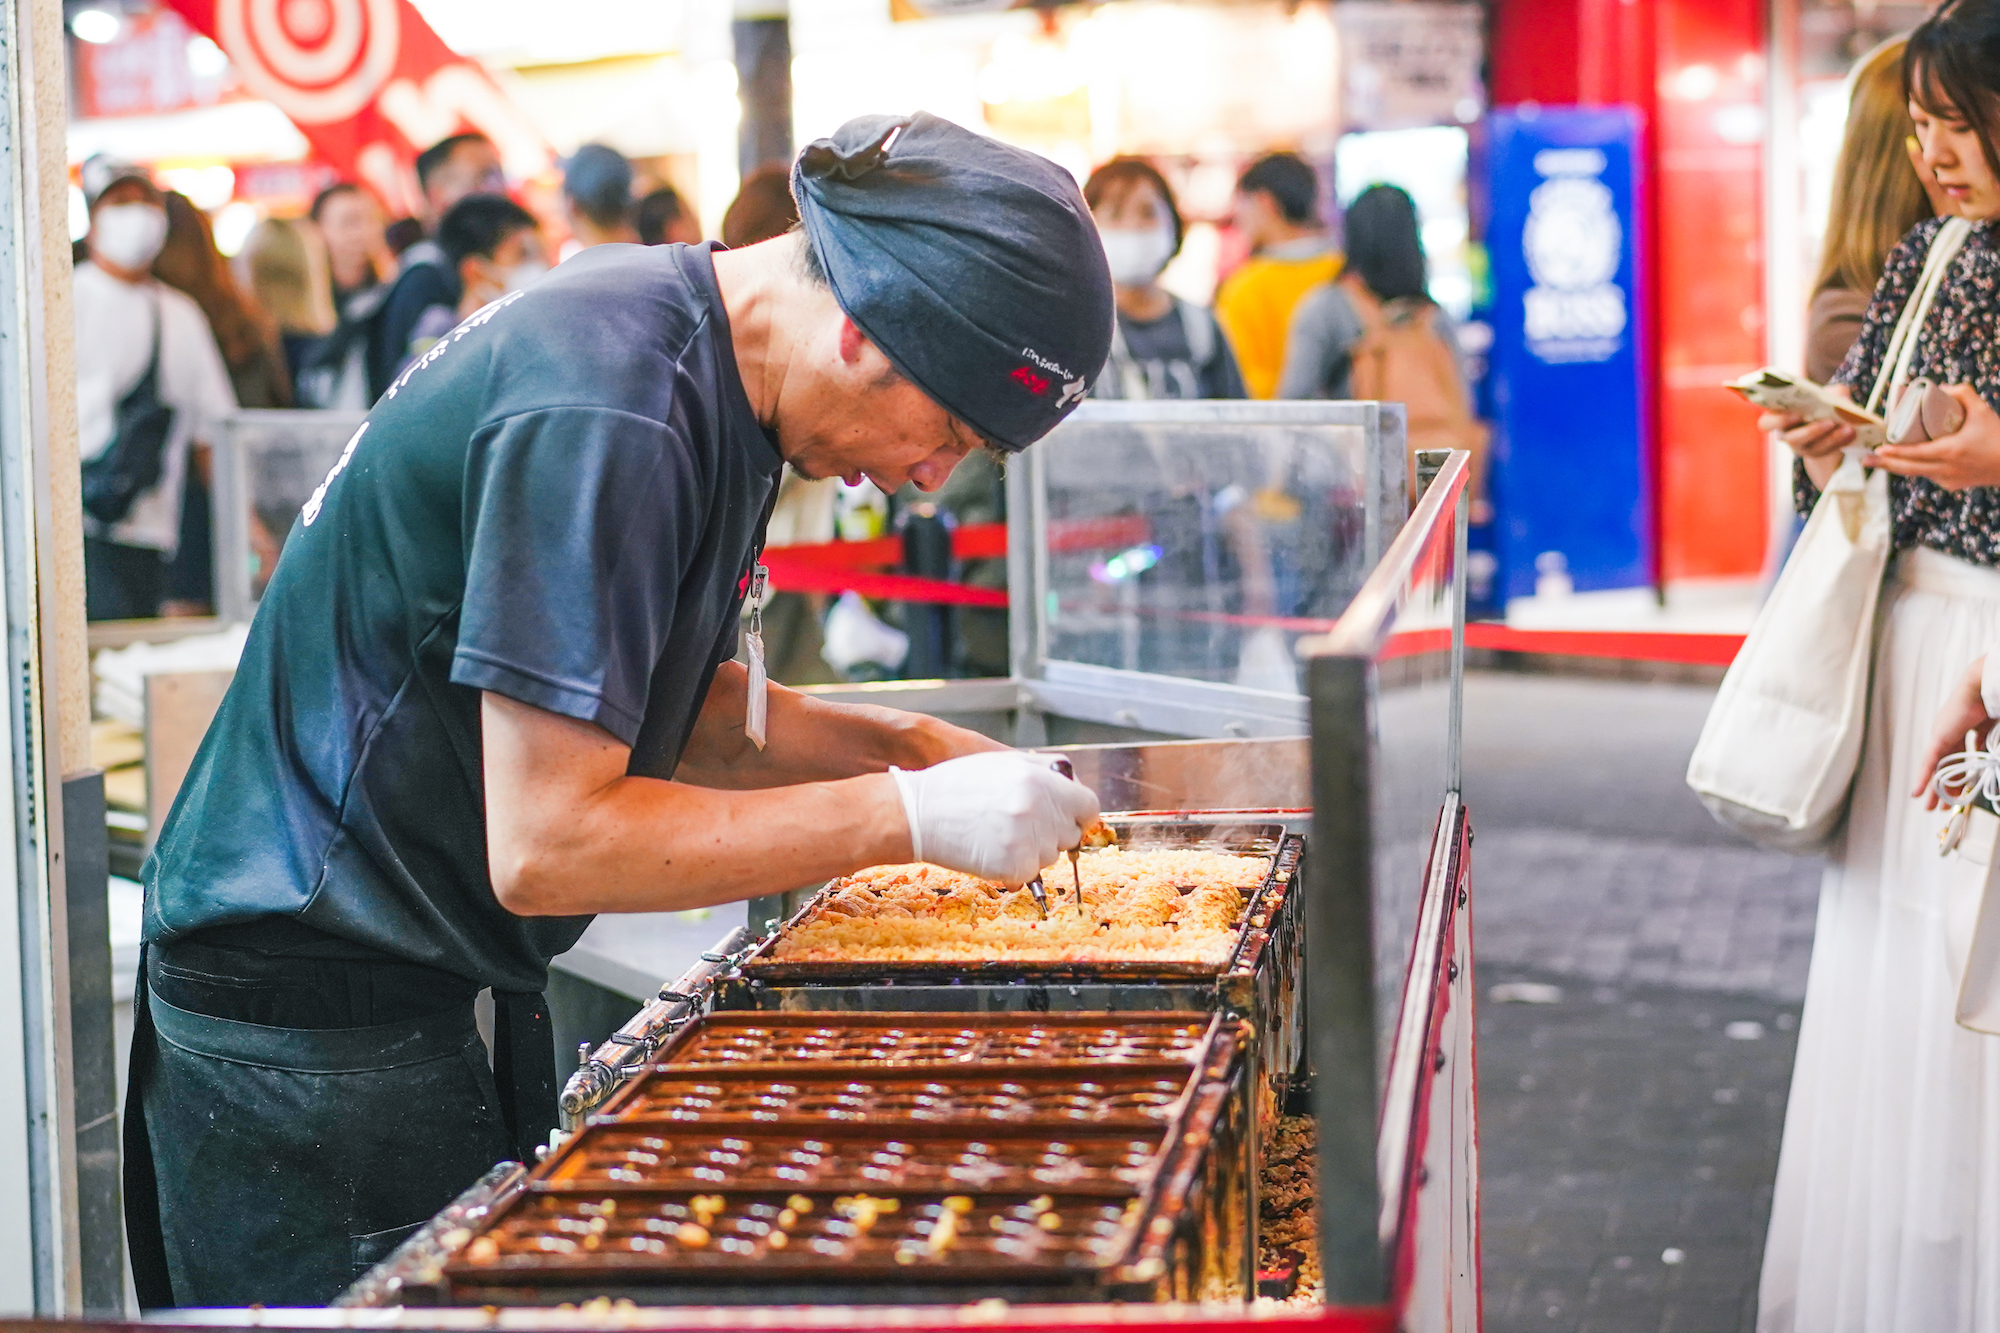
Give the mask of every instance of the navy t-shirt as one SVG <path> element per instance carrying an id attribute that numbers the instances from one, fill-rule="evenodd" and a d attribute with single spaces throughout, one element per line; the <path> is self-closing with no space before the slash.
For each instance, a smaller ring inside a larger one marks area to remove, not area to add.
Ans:
<path id="1" fill-rule="evenodd" d="M 369 952 L 437 968 L 504 990 L 540 990 L 548 959 L 572 945 L 589 918 L 519 918 L 498 905 L 488 881 L 482 789 L 480 695 L 485 690 L 601 726 L 632 748 L 631 773 L 671 777 L 717 667 L 735 651 L 737 618 L 783 461 L 741 385 L 708 249 L 614 245 L 592 248 L 529 289 L 486 306 L 399 374 L 300 515 L 258 611 L 237 674 L 187 776 L 146 869 L 146 939 L 169 939 L 209 927 L 286 920 Z"/>

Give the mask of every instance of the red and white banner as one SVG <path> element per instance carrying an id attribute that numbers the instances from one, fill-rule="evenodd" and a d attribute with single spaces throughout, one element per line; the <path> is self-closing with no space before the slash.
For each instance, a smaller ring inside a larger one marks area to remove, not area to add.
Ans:
<path id="1" fill-rule="evenodd" d="M 408 0 L 167 0 L 189 24 L 218 43 L 248 90 L 280 107 L 328 164 L 373 186 L 392 211 L 418 212 L 412 163 L 417 151 L 455 132 L 477 129 L 493 141 L 511 178 L 533 177 L 551 165 L 549 145 L 480 66 L 457 55 L 440 39 Z"/>

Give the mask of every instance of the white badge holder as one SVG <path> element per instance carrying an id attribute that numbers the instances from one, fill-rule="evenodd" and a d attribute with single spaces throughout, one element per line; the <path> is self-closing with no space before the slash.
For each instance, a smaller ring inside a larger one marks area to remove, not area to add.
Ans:
<path id="1" fill-rule="evenodd" d="M 761 752 L 766 746 L 767 736 L 768 677 L 761 628 L 761 609 L 767 582 L 767 569 L 759 563 L 754 569 L 750 594 L 750 624 L 746 637 L 746 648 L 748 663 L 748 688 L 745 729 L 746 736 Z"/>

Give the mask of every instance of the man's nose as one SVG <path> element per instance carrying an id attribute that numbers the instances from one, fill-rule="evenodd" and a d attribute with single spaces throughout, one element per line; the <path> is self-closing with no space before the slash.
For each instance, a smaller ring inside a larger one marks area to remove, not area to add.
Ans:
<path id="1" fill-rule="evenodd" d="M 962 456 L 949 448 L 941 448 L 914 466 L 911 470 L 909 479 L 921 492 L 933 493 L 944 485 Z"/>

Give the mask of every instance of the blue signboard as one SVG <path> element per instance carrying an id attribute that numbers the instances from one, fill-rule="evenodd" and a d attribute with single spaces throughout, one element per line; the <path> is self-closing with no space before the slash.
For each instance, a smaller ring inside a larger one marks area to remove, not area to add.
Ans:
<path id="1" fill-rule="evenodd" d="M 1497 517 L 1492 539 L 1502 600 L 1559 587 L 1580 591 L 1645 586 L 1652 578 L 1652 497 L 1641 373 L 1647 294 L 1640 280 L 1636 164 L 1639 117 L 1626 108 L 1557 108 L 1525 106 L 1499 110 L 1489 118 L 1488 177 L 1492 344 L 1488 386 L 1495 427 L 1489 485 Z"/>

